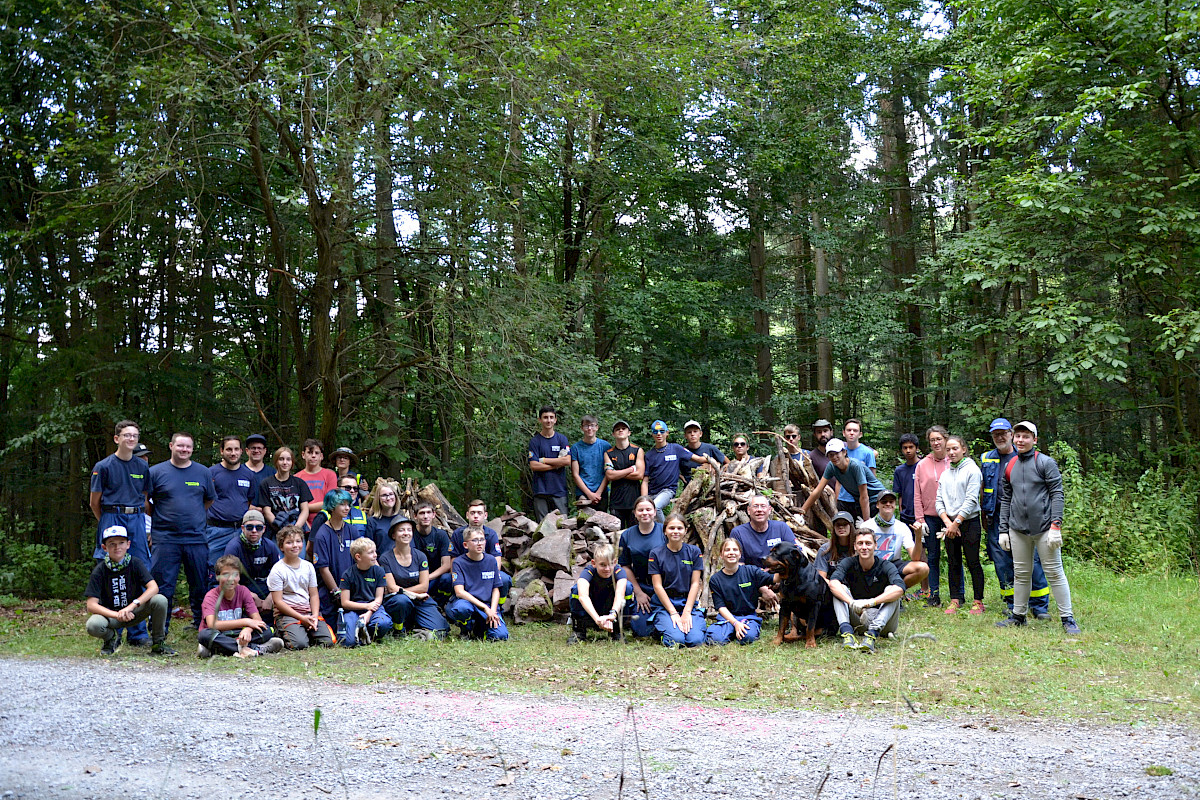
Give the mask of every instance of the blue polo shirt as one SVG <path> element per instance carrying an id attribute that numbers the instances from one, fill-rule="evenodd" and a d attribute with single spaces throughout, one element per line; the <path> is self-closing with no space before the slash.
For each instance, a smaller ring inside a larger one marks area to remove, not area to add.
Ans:
<path id="1" fill-rule="evenodd" d="M 604 454 L 611 446 L 607 441 L 598 438 L 594 443 L 588 444 L 581 440 L 572 445 L 570 449 L 572 460 L 578 463 L 580 477 L 586 486 L 593 491 L 597 490 L 604 478 Z M 574 494 L 578 497 L 581 493 L 576 486 Z"/>
<path id="2" fill-rule="evenodd" d="M 859 486 L 865 484 L 867 488 L 869 502 L 874 503 L 885 489 L 877 477 L 862 462 L 851 459 L 848 463 L 846 472 L 840 472 L 831 461 L 828 465 L 823 476 L 827 481 L 838 481 L 842 488 L 843 493 L 849 491 L 848 502 L 857 502 L 858 498 Z"/>
<path id="3" fill-rule="evenodd" d="M 414 586 L 420 582 L 420 572 L 429 570 L 429 561 L 422 550 L 410 546 L 411 555 L 409 567 L 401 565 L 395 555 L 394 549 L 389 547 L 386 551 L 379 551 L 378 561 L 385 571 L 391 574 L 398 587 L 402 589 Z"/>
<path id="4" fill-rule="evenodd" d="M 239 464 L 237 469 L 229 470 L 221 462 L 210 468 L 217 495 L 216 499 L 208 511 L 208 519 L 223 526 L 240 526 L 243 516 L 255 499 L 256 476 L 243 464 Z"/>
<path id="5" fill-rule="evenodd" d="M 210 470 L 194 461 L 184 468 L 175 467 L 169 460 L 150 467 L 147 494 L 153 505 L 152 526 L 155 542 L 169 541 L 178 544 L 206 544 L 207 514 L 204 502 L 216 500 L 216 491 Z"/>
<path id="6" fill-rule="evenodd" d="M 660 575 L 664 590 L 671 599 L 686 599 L 690 589 L 692 573 L 703 572 L 703 555 L 697 546 L 685 542 L 678 552 L 674 552 L 665 544 L 652 551 L 648 560 L 649 575 Z"/>
<path id="7" fill-rule="evenodd" d="M 474 561 L 466 555 L 454 558 L 452 572 L 453 586 L 463 586 L 467 593 L 486 604 L 490 604 L 493 589 L 501 589 L 500 568 L 495 557 L 484 553 L 479 561 Z"/>
<path id="8" fill-rule="evenodd" d="M 756 613 L 759 596 L 759 588 L 772 585 L 774 581 L 773 575 L 757 567 L 743 564 L 739 566 L 734 575 L 728 575 L 722 569 L 711 574 L 709 583 L 713 608 L 718 610 L 724 606 L 734 617 L 752 616 Z"/>
<path id="9" fill-rule="evenodd" d="M 485 537 L 485 545 L 484 552 L 498 558 L 502 556 L 499 534 L 493 529 L 488 526 L 483 526 Z M 450 553 L 455 558 L 466 555 L 466 550 L 464 540 L 464 533 L 468 529 L 464 526 L 455 530 L 450 536 Z"/>
<path id="10" fill-rule="evenodd" d="M 346 570 L 341 577 L 338 587 L 343 591 L 349 591 L 349 600 L 359 603 L 369 603 L 374 601 L 379 588 L 384 588 L 386 593 L 386 580 L 384 570 L 377 564 L 373 564 L 365 570 L 361 570 L 355 565 Z"/>
<path id="11" fill-rule="evenodd" d="M 653 594 L 648 567 L 649 554 L 654 550 L 667 544 L 662 524 L 656 522 L 652 531 L 648 534 L 642 534 L 636 525 L 621 532 L 618 544 L 618 563 L 631 570 L 642 589 L 648 594 Z"/>
<path id="12" fill-rule="evenodd" d="M 706 442 L 701 442 L 694 451 L 684 446 L 691 453 L 707 457 L 711 456 L 720 464 L 726 464 L 727 458 L 723 452 L 715 446 Z M 694 469 L 701 466 L 688 458 L 680 463 L 680 472 L 684 480 L 689 480 Z"/>
<path id="13" fill-rule="evenodd" d="M 431 572 L 441 566 L 443 556 L 452 555 L 451 545 L 448 532 L 435 526 L 431 527 L 429 535 L 424 536 L 417 532 L 414 525 L 414 534 L 411 547 L 422 551 L 427 557 Z"/>
<path id="14" fill-rule="evenodd" d="M 680 477 L 682 462 L 691 460 L 692 452 L 682 445 L 668 442 L 662 449 L 651 447 L 644 451 L 645 476 L 649 487 L 649 495 L 653 496 L 663 491 L 676 488 Z"/>
<path id="15" fill-rule="evenodd" d="M 95 464 L 91 473 L 90 492 L 100 492 L 102 506 L 144 507 L 149 468 L 144 460 L 133 456 L 126 462 L 113 453 Z"/>
<path id="16" fill-rule="evenodd" d="M 773 546 L 781 542 L 796 544 L 795 534 L 787 524 L 779 520 L 767 520 L 767 531 L 760 533 L 752 528 L 751 522 L 736 526 L 729 536 L 740 543 L 742 554 L 742 562 L 748 566 L 761 567 L 763 560 Z"/>
<path id="17" fill-rule="evenodd" d="M 578 581 L 586 581 L 588 585 L 589 597 L 595 609 L 602 614 L 607 613 L 614 605 L 616 582 L 629 579 L 623 567 L 615 564 L 611 578 L 606 579 L 599 576 L 594 565 L 589 564 L 578 577 L 576 583 L 572 588 L 572 599 L 577 602 L 579 597 L 578 586 Z M 627 597 L 632 595 L 632 591 L 627 582 L 626 591 Z"/>
<path id="18" fill-rule="evenodd" d="M 557 432 L 550 438 L 543 437 L 539 430 L 530 441 L 528 458 L 531 463 L 543 458 L 556 458 L 569 451 L 570 445 L 566 436 Z M 534 495 L 543 495 L 557 497 L 567 496 L 564 468 L 547 471 L 532 471 L 532 490 Z"/>

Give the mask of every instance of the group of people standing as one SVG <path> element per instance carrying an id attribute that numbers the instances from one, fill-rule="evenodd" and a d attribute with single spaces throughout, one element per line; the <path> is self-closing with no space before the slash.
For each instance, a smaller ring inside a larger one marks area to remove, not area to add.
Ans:
<path id="1" fill-rule="evenodd" d="M 125 628 L 130 644 L 153 643 L 154 652 L 167 652 L 166 635 L 179 572 L 187 574 L 192 622 L 201 632 L 199 654 L 253 655 L 338 641 L 352 647 L 393 630 L 440 638 L 457 622 L 463 634 L 496 641 L 508 638 L 503 611 L 512 582 L 501 566 L 500 534 L 485 525 L 487 505 L 479 499 L 467 504 L 467 524 L 452 532 L 435 527 L 436 510 L 425 502 L 410 520 L 399 509 L 400 486 L 385 477 L 368 484 L 350 447 L 332 452 L 333 470 L 324 466 L 324 444 L 311 438 L 301 445 L 301 470 L 290 447 L 277 447 L 267 465 L 267 439 L 260 434 L 222 439 L 220 462 L 208 468 L 192 461 L 194 437 L 181 431 L 171 436 L 169 459 L 150 467 L 137 423 L 124 419 L 114 427 L 115 450 L 92 470 L 90 504 L 97 521 L 97 566 L 89 586 L 89 633 L 103 639 L 105 652 L 114 652 Z M 1036 450 L 1036 426 L 997 419 L 990 428 L 996 448 L 983 456 L 983 470 L 970 458 L 966 440 L 936 425 L 925 432 L 930 452 L 922 458 L 916 436 L 905 434 L 891 492 L 876 477 L 876 452 L 861 442 L 862 422 L 850 419 L 837 440 L 827 419 L 814 422 L 812 449 L 801 449 L 796 425 L 784 430 L 793 458 L 810 458 L 821 479 L 801 514 L 826 485 L 836 487 L 840 512 L 819 561 L 839 603 L 835 569 L 864 531 L 871 532 L 872 551 L 895 569 L 882 577 L 919 590 L 928 605 L 939 606 L 940 548 L 946 546 L 952 614 L 966 605 L 962 561 L 972 577 L 973 613 L 983 613 L 983 575 L 978 552 L 983 530 L 1010 614 L 1002 625 L 1024 625 L 1027 615 L 1047 616 L 1046 597 L 1052 590 L 1067 633 L 1077 633 L 1060 556 L 1063 489 L 1055 461 Z M 670 443 L 668 425 L 660 419 L 651 424 L 652 448 L 633 445 L 629 423 L 616 421 L 611 442 L 598 438 L 598 419 L 587 415 L 574 445 L 556 429 L 558 414 L 549 406 L 539 409 L 539 428 L 528 445 L 535 515 L 539 520 L 554 508 L 565 513 L 570 502 L 612 512 L 626 526 L 613 550 L 598 547 L 571 595 L 573 642 L 594 628 L 616 637 L 626 627 L 637 636 L 658 635 L 667 646 L 754 641 L 760 633 L 759 602 L 774 602 L 773 577 L 761 567 L 772 546 L 796 540 L 785 523 L 769 519 L 770 503 L 761 497 L 750 502 L 749 522 L 735 529 L 721 550 L 722 568 L 709 579 L 717 621 L 705 627 L 705 610 L 698 606 L 703 557 L 687 540 L 684 518 L 666 513 L 683 480 L 696 468 L 714 469 L 750 458 L 750 440 L 742 433 L 732 437 L 733 459 L 703 439 L 701 423 L 690 419 L 684 426 L 686 445 Z"/>

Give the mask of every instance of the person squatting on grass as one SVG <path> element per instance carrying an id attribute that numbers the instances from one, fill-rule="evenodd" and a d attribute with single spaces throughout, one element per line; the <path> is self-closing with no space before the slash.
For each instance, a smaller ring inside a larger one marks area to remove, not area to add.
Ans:
<path id="1" fill-rule="evenodd" d="M 854 536 L 855 557 L 841 559 L 828 580 L 844 648 L 875 652 L 877 638 L 895 631 L 898 626 L 900 601 L 904 592 L 904 582 L 892 562 L 875 557 L 876 539 L 874 531 L 861 527 Z M 861 642 L 855 637 L 856 632 L 863 635 Z"/>
<path id="2" fill-rule="evenodd" d="M 215 563 L 217 586 L 207 592 L 202 602 L 203 617 L 198 636 L 198 657 L 207 658 L 214 654 L 242 658 L 248 658 L 280 652 L 284 647 L 283 639 L 274 636 L 274 631 L 259 615 L 255 595 L 240 582 L 244 566 L 235 555 L 222 555 Z"/>
<path id="3" fill-rule="evenodd" d="M 92 571 L 85 592 L 87 600 L 86 608 L 90 615 L 86 623 L 86 633 L 102 640 L 101 654 L 113 656 L 119 644 L 119 633 L 122 629 L 131 628 L 145 621 L 148 616 L 151 621 L 152 653 L 156 655 L 173 656 L 176 652 L 165 644 L 168 601 L 160 594 L 147 566 L 138 558 L 129 553 L 130 541 L 126 528 L 114 524 L 101 532 L 101 542 L 105 555 Z"/>
<path id="4" fill-rule="evenodd" d="M 606 543 L 600 543 L 594 548 L 591 561 L 576 580 L 572 588 L 569 604 L 571 619 L 571 630 L 567 640 L 567 644 L 576 644 L 586 639 L 588 629 L 595 629 L 607 634 L 614 641 L 622 642 L 621 613 L 630 614 L 634 603 L 632 589 L 624 568 L 615 564 L 613 546 Z"/>
<path id="5" fill-rule="evenodd" d="M 465 535 L 466 553 L 454 559 L 452 571 L 453 584 L 456 597 L 446 605 L 446 615 L 449 620 L 460 625 L 460 636 L 491 641 L 506 641 L 509 636 L 507 628 L 499 610 L 502 581 L 497 558 L 485 552 L 486 538 L 481 528 L 470 528 Z"/>
<path id="6" fill-rule="evenodd" d="M 1017 457 L 1009 462 L 1001 476 L 999 545 L 1012 553 L 1014 569 L 1014 598 L 1012 615 L 996 624 L 1001 627 L 1018 627 L 1026 624 L 1032 580 L 1034 553 L 1039 555 L 1066 634 L 1079 635 L 1081 631 L 1074 619 L 1070 591 L 1061 557 L 1064 496 L 1061 473 L 1055 460 L 1036 449 L 1038 438 L 1036 424 L 1024 420 L 1014 427 L 1014 441 Z"/>
<path id="7" fill-rule="evenodd" d="M 341 612 L 344 631 L 340 644 L 353 648 L 359 644 L 369 644 L 383 634 L 391 632 L 393 625 L 391 617 L 383 607 L 383 600 L 387 587 L 386 572 L 378 565 L 375 543 L 366 535 L 351 541 L 349 548 L 354 564 L 342 573 L 339 584 Z"/>

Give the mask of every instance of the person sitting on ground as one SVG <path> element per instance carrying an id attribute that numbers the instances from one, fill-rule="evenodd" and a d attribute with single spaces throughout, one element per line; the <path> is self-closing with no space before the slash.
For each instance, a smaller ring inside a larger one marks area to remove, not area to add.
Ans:
<path id="1" fill-rule="evenodd" d="M 980 514 L 981 471 L 969 454 L 966 441 L 962 436 L 952 435 L 947 438 L 947 453 L 950 466 L 941 474 L 936 495 L 935 507 L 943 524 L 943 533 L 947 556 L 951 601 L 945 613 L 954 615 L 965 602 L 965 589 L 963 585 L 963 562 L 964 556 L 971 576 L 974 602 L 968 613 L 977 615 L 984 613 L 984 576 L 980 558 L 981 529 Z"/>
<path id="2" fill-rule="evenodd" d="M 267 624 L 274 624 L 267 578 L 275 564 L 282 556 L 276 544 L 265 537 L 266 525 L 264 514 L 252 508 L 243 515 L 241 534 L 228 544 L 224 555 L 235 556 L 243 566 L 243 576 L 246 582 L 244 586 L 254 597 L 257 609 Z"/>
<path id="3" fill-rule="evenodd" d="M 876 533 L 877 553 L 878 558 L 892 561 L 904 579 L 907 588 L 912 588 L 920 584 L 928 575 L 928 566 L 923 560 L 923 553 L 920 543 L 916 541 L 910 528 L 896 515 L 897 497 L 893 491 L 885 491 L 877 500 L 878 513 L 860 527 L 868 528 Z M 907 550 L 912 560 L 904 560 L 904 554 Z"/>
<path id="4" fill-rule="evenodd" d="M 904 582 L 896 568 L 890 561 L 877 558 L 875 535 L 871 529 L 859 528 L 854 537 L 855 557 L 841 559 L 830 578 L 829 583 L 844 649 L 861 649 L 874 654 L 877 638 L 897 630 L 900 601 L 904 591 Z M 856 632 L 863 635 L 861 643 L 855 637 Z"/>
<path id="5" fill-rule="evenodd" d="M 664 528 L 666 544 L 652 551 L 648 560 L 648 569 L 654 591 L 651 608 L 652 623 L 661 636 L 662 645 L 671 648 L 700 646 L 705 639 L 703 610 L 698 607 L 703 567 L 703 555 L 698 547 L 686 542 L 686 523 L 682 515 L 673 512 L 665 519 Z"/>
<path id="6" fill-rule="evenodd" d="M 836 481 L 846 491 L 856 498 L 854 506 L 838 507 L 847 513 L 852 509 L 861 514 L 861 520 L 870 519 L 877 510 L 876 503 L 879 496 L 884 490 L 883 485 L 871 470 L 861 461 L 852 459 L 847 455 L 844 442 L 832 438 L 826 445 L 826 452 L 829 456 L 830 462 L 818 483 L 800 509 L 801 516 L 806 516 L 818 497 L 823 493 L 825 487 Z"/>
<path id="7" fill-rule="evenodd" d="M 626 569 L 631 579 L 631 587 L 634 597 L 634 604 L 629 621 L 629 629 L 635 637 L 649 637 L 654 629 L 650 620 L 653 590 L 648 567 L 649 555 L 653 550 L 667 544 L 662 524 L 656 521 L 657 510 L 651 497 L 642 495 L 635 504 L 634 509 L 637 525 L 627 528 L 621 532 L 618 541 L 618 563 Z"/>
<path id="8" fill-rule="evenodd" d="M 744 557 L 739 540 L 727 537 L 720 549 L 722 568 L 710 576 L 709 583 L 713 606 L 717 612 L 719 619 L 710 624 L 706 631 L 706 640 L 709 644 L 725 645 L 734 640 L 743 645 L 753 644 L 760 636 L 762 619 L 757 613 L 758 602 L 765 588 L 774 601 L 774 592 L 769 588 L 775 583 L 775 576 L 758 567 L 741 563 Z"/>
<path id="9" fill-rule="evenodd" d="M 625 570 L 614 563 L 614 548 L 609 544 L 602 542 L 595 547 L 590 564 L 580 574 L 572 588 L 569 604 L 572 628 L 567 640 L 567 644 L 575 644 L 585 640 L 589 629 L 595 629 L 608 634 L 613 641 L 623 642 L 620 617 L 633 603 L 633 594 Z M 609 609 L 602 614 L 600 608 Z"/>
<path id="10" fill-rule="evenodd" d="M 314 643 L 328 648 L 335 641 L 330 629 L 319 613 L 318 581 L 314 566 L 301 558 L 305 543 L 304 533 L 297 525 L 281 527 L 276 541 L 284 557 L 272 568 L 267 580 L 271 594 L 276 628 L 289 650 L 302 650 Z"/>
<path id="11" fill-rule="evenodd" d="M 378 478 L 373 489 L 365 502 L 363 509 L 367 519 L 366 534 L 376 543 L 377 553 L 381 554 L 392 547 L 392 543 L 388 534 L 394 522 L 405 516 L 399 502 L 401 490 L 398 483 L 387 478 Z"/>
<path id="12" fill-rule="evenodd" d="M 177 653 L 165 643 L 168 601 L 161 595 L 147 565 L 129 553 L 130 540 L 125 526 L 113 525 L 101 531 L 101 542 L 105 555 L 97 564 L 91 573 L 85 590 L 86 608 L 90 615 L 85 625 L 87 634 L 102 640 L 101 654 L 108 656 L 113 655 L 118 647 L 120 631 L 138 625 L 150 617 L 152 645 L 151 654 L 173 657 Z"/>
<path id="13" fill-rule="evenodd" d="M 436 510 L 432 503 L 423 500 L 416 507 L 416 521 L 412 546 L 426 555 L 430 569 L 428 590 L 440 607 L 445 605 L 453 596 L 452 565 L 453 557 L 450 539 L 450 532 L 434 525 L 436 518 Z"/>
<path id="14" fill-rule="evenodd" d="M 349 547 L 352 542 L 364 534 L 363 526 L 351 525 L 348 520 L 351 512 L 351 496 L 344 490 L 336 489 L 325 495 L 323 512 L 329 517 L 315 532 L 312 539 L 313 561 L 320 585 L 320 613 L 327 620 L 336 620 L 340 605 L 340 589 L 338 580 L 354 563 Z"/>
<path id="15" fill-rule="evenodd" d="M 428 560 L 424 552 L 413 546 L 414 525 L 407 517 L 399 516 L 388 532 L 394 545 L 380 554 L 379 563 L 386 573 L 387 591 L 383 606 L 390 614 L 396 633 L 407 632 L 417 634 L 419 638 L 444 638 L 450 626 L 438 609 L 438 605 L 429 595 L 430 573 Z"/>
<path id="16" fill-rule="evenodd" d="M 761 568 L 763 559 L 775 545 L 784 542 L 796 545 L 796 539 L 793 531 L 784 521 L 768 519 L 771 512 L 770 500 L 763 495 L 755 495 L 750 499 L 747 510 L 750 521 L 734 528 L 729 537 L 738 541 L 744 564 Z"/>
<path id="17" fill-rule="evenodd" d="M 216 561 L 217 586 L 207 592 L 202 602 L 203 618 L 198 635 L 198 657 L 207 658 L 214 654 L 242 658 L 248 658 L 280 652 L 284 646 L 283 639 L 274 636 L 274 631 L 258 613 L 255 596 L 240 581 L 244 566 L 236 556 L 224 555 Z"/>
<path id="18" fill-rule="evenodd" d="M 485 552 L 486 538 L 481 529 L 470 529 L 466 536 L 467 553 L 454 559 L 452 575 L 456 597 L 446 605 L 446 615 L 449 620 L 458 624 L 462 636 L 473 638 L 484 638 L 488 641 L 506 641 L 509 635 L 507 628 L 499 612 L 501 588 L 501 572 L 498 561 L 495 557 Z"/>
<path id="19" fill-rule="evenodd" d="M 451 556 L 456 559 L 465 555 L 468 549 L 465 545 L 464 538 L 469 530 L 479 530 L 485 534 L 485 548 L 484 552 L 494 557 L 498 563 L 502 556 L 499 533 L 485 523 L 487 519 L 487 505 L 482 499 L 475 499 L 468 504 L 467 513 L 468 524 L 457 529 L 450 535 Z M 512 583 L 511 577 L 501 569 L 500 574 L 501 587 L 500 602 L 501 611 L 507 602 Z"/>
<path id="20" fill-rule="evenodd" d="M 369 537 L 363 536 L 352 541 L 349 548 L 354 564 L 343 573 L 340 580 L 340 598 L 345 634 L 341 641 L 342 646 L 352 648 L 360 644 L 369 644 L 383 635 L 392 631 L 393 625 L 391 617 L 383 607 L 383 599 L 388 586 L 386 572 L 378 564 L 375 544 Z"/>
<path id="21" fill-rule="evenodd" d="M 833 535 L 818 550 L 815 562 L 816 570 L 824 580 L 828 580 L 833 570 L 841 560 L 854 554 L 854 521 L 849 513 L 843 511 L 836 514 L 832 520 L 833 528 Z"/>

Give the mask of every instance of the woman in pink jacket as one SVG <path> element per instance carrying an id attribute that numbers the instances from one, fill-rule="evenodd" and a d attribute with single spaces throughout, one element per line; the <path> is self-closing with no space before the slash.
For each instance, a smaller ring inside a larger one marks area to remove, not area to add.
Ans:
<path id="1" fill-rule="evenodd" d="M 929 567 L 928 579 L 922 582 L 922 590 L 918 596 L 926 597 L 926 604 L 931 607 L 941 606 L 939 587 L 940 577 L 941 541 L 937 535 L 945 525 L 935 510 L 939 478 L 949 465 L 946 450 L 948 431 L 944 426 L 934 425 L 925 432 L 930 451 L 918 464 L 914 472 L 914 509 L 915 515 L 914 534 L 922 535 L 926 561 Z"/>

